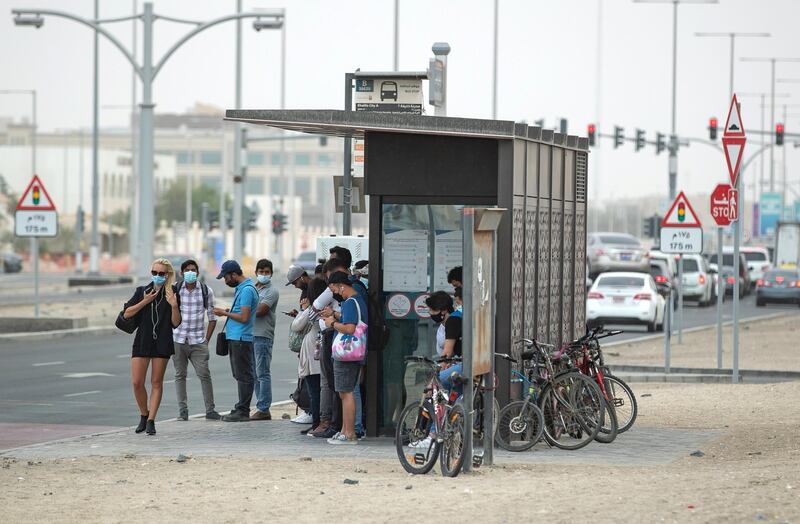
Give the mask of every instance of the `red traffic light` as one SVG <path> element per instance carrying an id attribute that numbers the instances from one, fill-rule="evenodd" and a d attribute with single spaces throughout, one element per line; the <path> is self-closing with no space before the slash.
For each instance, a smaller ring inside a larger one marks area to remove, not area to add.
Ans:
<path id="1" fill-rule="evenodd" d="M 718 122 L 717 118 L 713 117 L 709 119 L 709 127 L 717 128 L 718 126 Z"/>
<path id="2" fill-rule="evenodd" d="M 777 124 L 776 125 L 776 133 L 783 133 L 784 131 L 784 124 L 780 123 L 779 123 Z"/>
<path id="3" fill-rule="evenodd" d="M 596 128 L 595 124 L 589 124 L 588 127 L 588 132 L 589 134 L 593 134 L 596 132 Z"/>

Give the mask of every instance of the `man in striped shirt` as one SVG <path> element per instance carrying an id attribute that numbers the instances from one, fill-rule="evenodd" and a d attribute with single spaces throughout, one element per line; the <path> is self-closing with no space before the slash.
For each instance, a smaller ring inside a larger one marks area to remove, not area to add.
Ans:
<path id="1" fill-rule="evenodd" d="M 177 298 L 182 320 L 181 324 L 173 330 L 175 352 L 172 358 L 175 370 L 175 384 L 179 408 L 178 419 L 188 421 L 188 409 L 186 383 L 188 363 L 191 362 L 200 381 L 205 405 L 206 419 L 217 420 L 221 418 L 215 409 L 212 382 L 208 363 L 209 359 L 208 345 L 217 322 L 214 312 L 214 295 L 212 289 L 197 281 L 199 271 L 197 261 L 187 260 L 181 264 L 182 281 L 174 284 L 173 289 Z M 209 321 L 206 327 L 205 320 L 206 315 Z"/>

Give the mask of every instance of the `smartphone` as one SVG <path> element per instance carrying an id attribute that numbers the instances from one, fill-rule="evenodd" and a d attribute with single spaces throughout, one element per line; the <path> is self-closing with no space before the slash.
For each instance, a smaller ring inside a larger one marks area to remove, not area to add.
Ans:
<path id="1" fill-rule="evenodd" d="M 282 313 L 288 316 L 294 316 L 294 312 L 282 311 Z"/>

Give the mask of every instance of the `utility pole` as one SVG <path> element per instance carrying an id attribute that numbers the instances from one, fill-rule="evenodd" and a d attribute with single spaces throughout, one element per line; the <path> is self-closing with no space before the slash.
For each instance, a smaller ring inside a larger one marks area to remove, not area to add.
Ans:
<path id="1" fill-rule="evenodd" d="M 244 174 L 242 168 L 242 126 L 241 122 L 234 122 L 234 147 L 233 170 L 234 201 L 233 218 L 233 258 L 240 261 L 242 257 L 242 207 L 244 200 Z M 235 109 L 241 109 L 242 53 L 242 42 L 241 19 L 236 19 L 236 26 L 235 85 Z M 236 0 L 236 14 L 242 13 L 242 0 Z"/>
<path id="2" fill-rule="evenodd" d="M 494 0 L 493 49 L 493 69 L 492 80 L 493 84 L 492 93 L 492 119 L 497 119 L 498 95 L 498 51 L 499 37 L 498 33 L 499 27 L 499 0 Z"/>
<path id="3" fill-rule="evenodd" d="M 394 0 L 394 35 L 393 58 L 393 71 L 399 71 L 399 0 Z"/>
<path id="4" fill-rule="evenodd" d="M 89 275 L 95 275 L 99 273 L 99 233 L 98 229 L 99 209 L 99 89 L 99 34 L 96 28 L 94 32 L 93 95 L 93 119 L 92 152 L 92 225 L 89 258 Z M 94 20 L 99 20 L 99 0 L 94 0 Z"/>

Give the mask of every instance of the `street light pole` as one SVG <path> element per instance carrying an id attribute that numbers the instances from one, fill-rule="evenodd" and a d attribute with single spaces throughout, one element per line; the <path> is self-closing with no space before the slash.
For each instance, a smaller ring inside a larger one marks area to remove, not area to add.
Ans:
<path id="1" fill-rule="evenodd" d="M 394 0 L 394 38 L 393 61 L 393 71 L 399 71 L 399 0 Z"/>
<path id="2" fill-rule="evenodd" d="M 153 182 L 154 150 L 153 146 L 154 138 L 152 83 L 169 58 L 185 43 L 200 32 L 224 22 L 246 18 L 283 20 L 284 9 L 277 9 L 228 15 L 206 22 L 179 19 L 172 17 L 154 14 L 152 2 L 145 2 L 143 14 L 106 20 L 89 20 L 67 12 L 47 9 L 12 9 L 15 24 L 20 25 L 40 27 L 44 22 L 43 15 L 49 15 L 68 19 L 83 24 L 101 34 L 123 53 L 142 81 L 142 101 L 140 105 L 139 194 L 139 263 L 138 273 L 142 276 L 149 274 L 150 263 L 152 259 L 154 231 L 154 199 Z M 102 22 L 118 22 L 138 19 L 143 21 L 143 61 L 141 66 L 119 40 L 101 26 Z M 157 64 L 153 64 L 153 24 L 156 18 L 179 23 L 184 23 L 196 26 L 182 37 L 166 51 Z"/>
<path id="3" fill-rule="evenodd" d="M 89 275 L 97 275 L 99 271 L 99 233 L 98 229 L 99 201 L 99 88 L 99 34 L 96 28 L 94 32 L 93 75 L 93 119 L 92 142 L 92 223 L 89 258 Z M 94 0 L 94 20 L 99 20 L 99 0 Z"/>
<path id="4" fill-rule="evenodd" d="M 493 77 L 492 100 L 492 118 L 497 120 L 498 94 L 498 51 L 499 37 L 498 33 L 499 27 L 499 0 L 494 0 L 494 16 L 493 49 Z"/>
<path id="5" fill-rule="evenodd" d="M 676 133 L 676 97 L 677 75 L 677 26 L 678 4 L 716 4 L 719 0 L 632 0 L 636 3 L 669 3 L 673 5 L 672 58 L 671 128 L 671 134 L 668 151 L 669 150 L 668 172 L 669 180 L 669 196 L 670 200 L 674 200 L 677 192 L 677 176 L 678 154 L 679 145 Z"/>
<path id="6" fill-rule="evenodd" d="M 769 62 L 771 66 L 771 90 L 770 115 L 771 113 L 770 127 L 771 133 L 774 133 L 775 121 L 775 68 L 777 62 L 800 62 L 800 58 L 766 57 L 746 57 L 739 59 L 744 62 Z M 770 147 L 770 192 L 774 192 L 774 143 Z M 775 141 L 771 138 L 772 134 L 767 135 L 771 142 Z"/>
<path id="7" fill-rule="evenodd" d="M 234 151 L 233 166 L 234 198 L 233 221 L 234 236 L 233 243 L 233 258 L 241 261 L 242 253 L 242 207 L 244 199 L 244 174 L 242 168 L 242 124 L 237 121 L 234 125 Z M 235 68 L 235 109 L 241 109 L 242 79 L 242 42 L 241 19 L 236 19 L 236 45 Z M 236 12 L 241 14 L 242 6 L 242 0 L 236 0 Z"/>
<path id="8" fill-rule="evenodd" d="M 730 42 L 730 60 L 729 83 L 729 99 L 733 97 L 734 89 L 734 75 L 735 53 L 735 40 L 739 37 L 771 37 L 771 34 L 766 32 L 698 32 L 694 34 L 697 37 L 722 37 L 729 38 Z"/>

